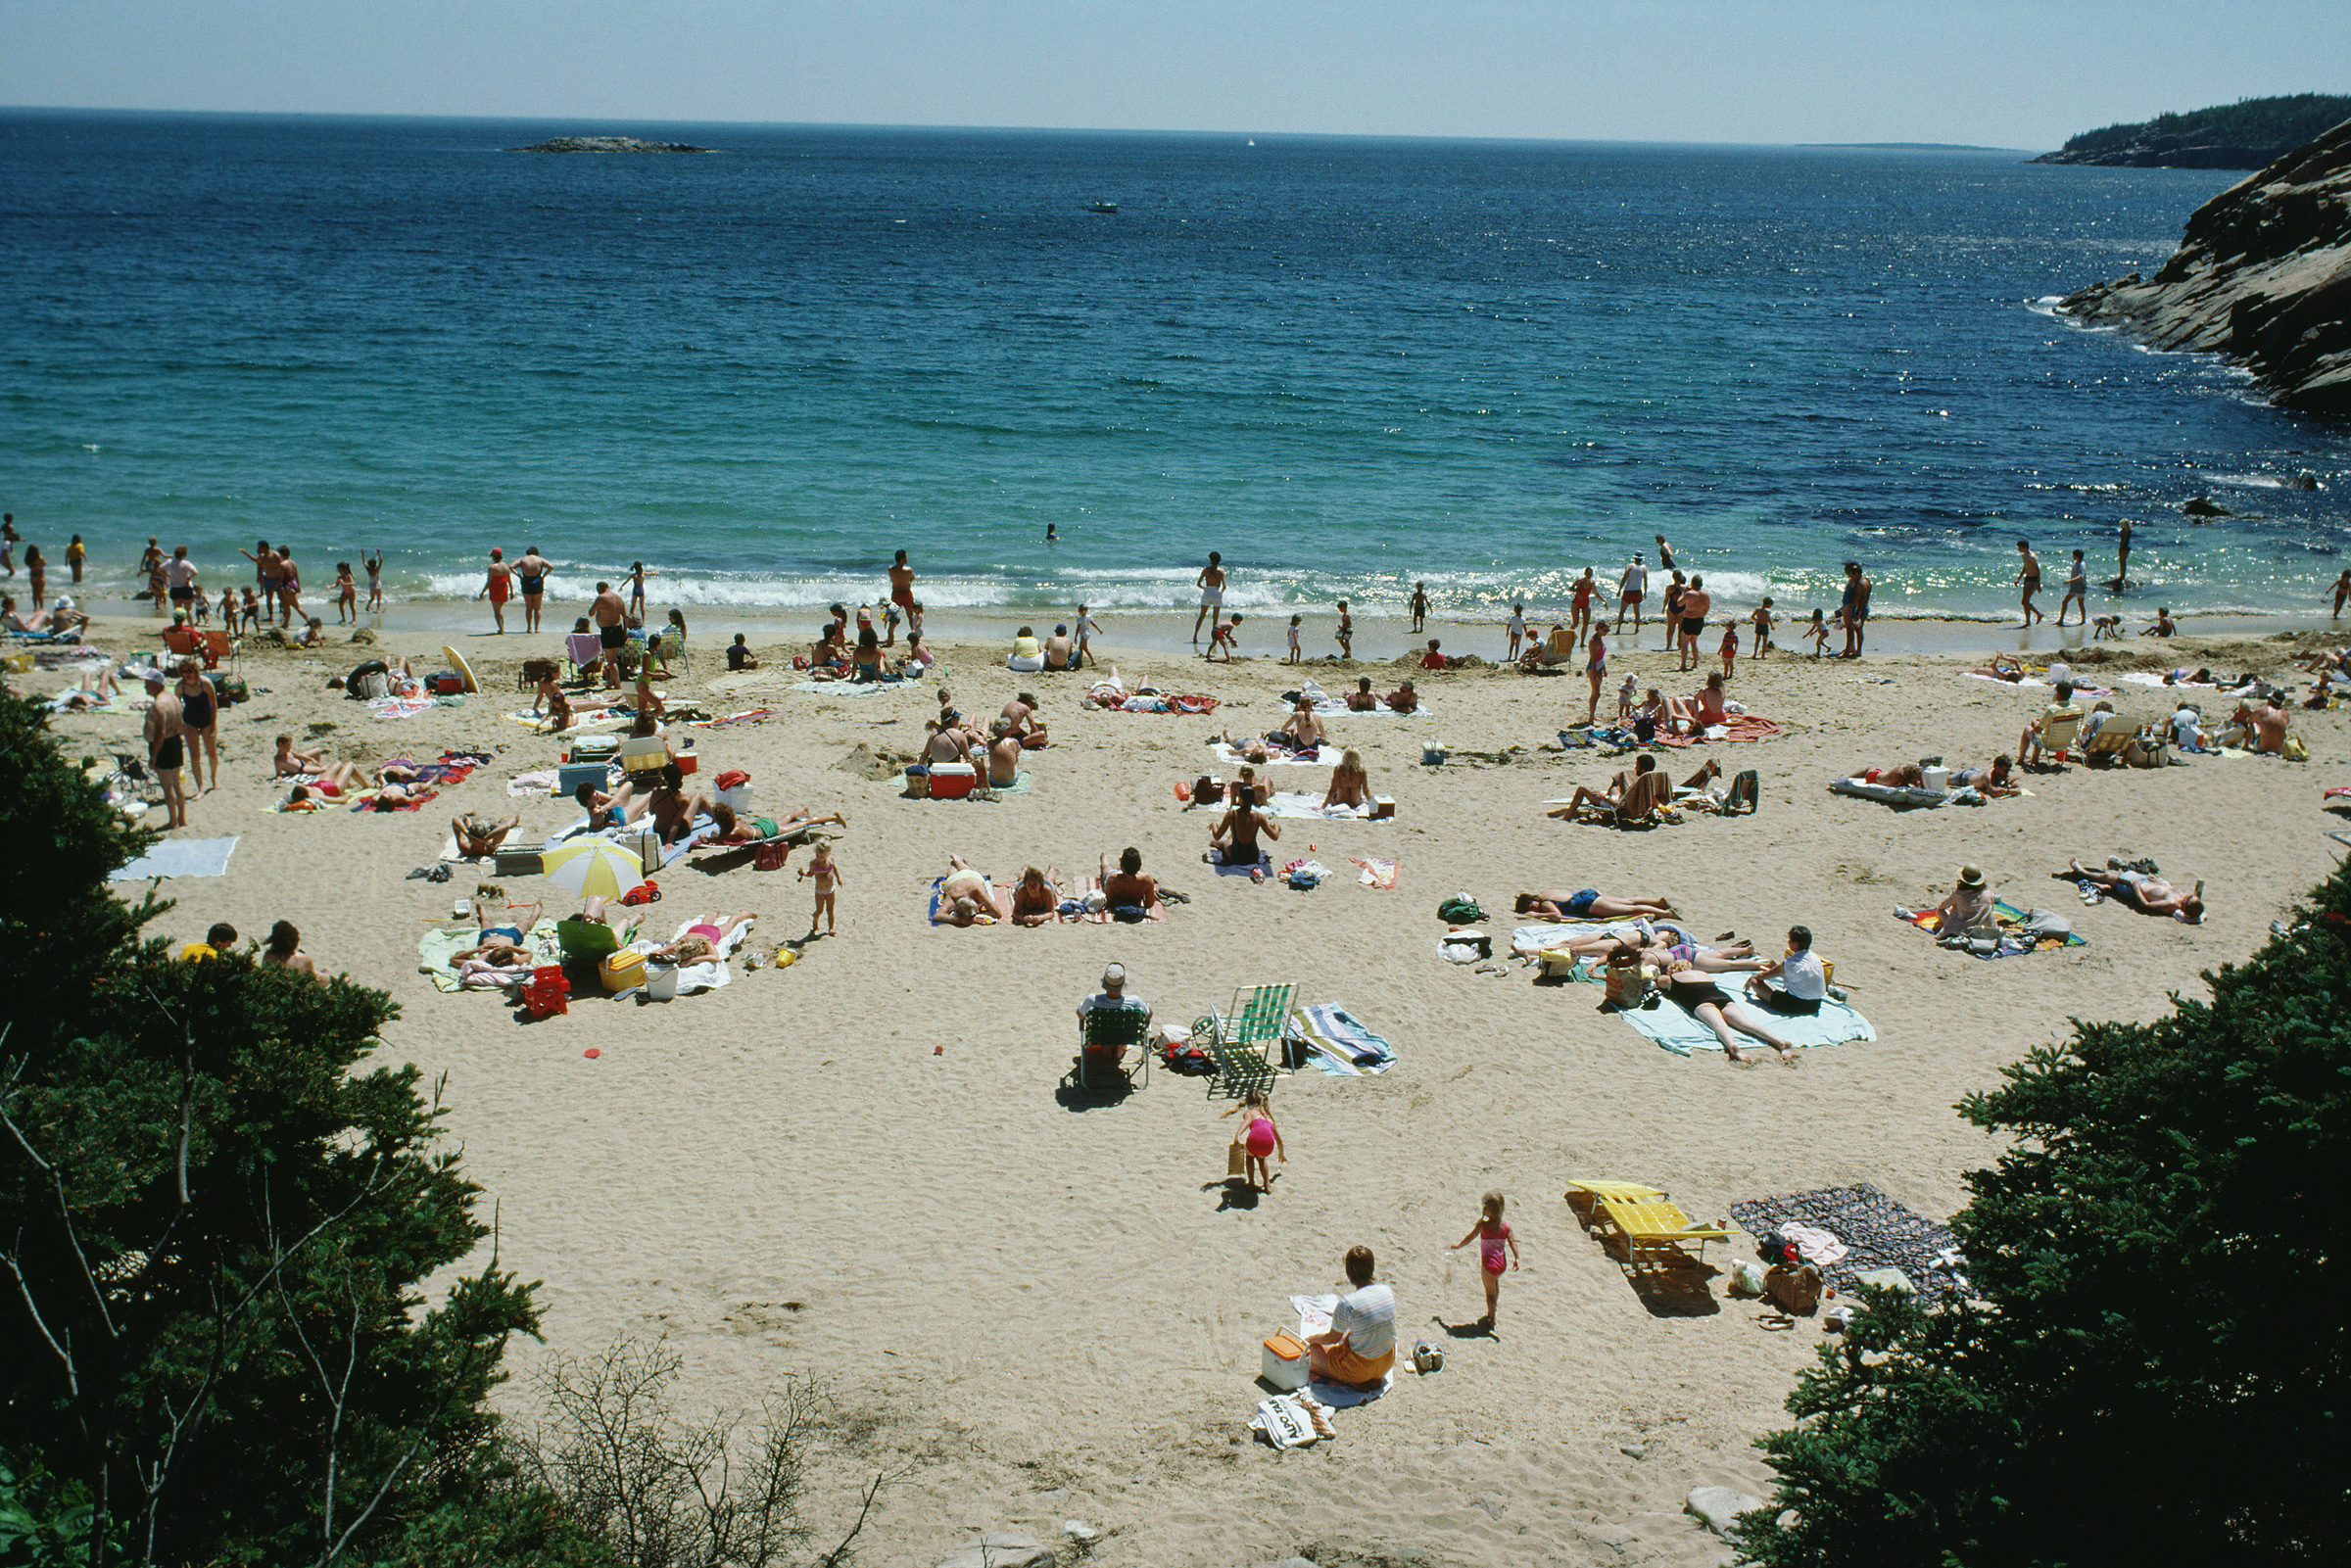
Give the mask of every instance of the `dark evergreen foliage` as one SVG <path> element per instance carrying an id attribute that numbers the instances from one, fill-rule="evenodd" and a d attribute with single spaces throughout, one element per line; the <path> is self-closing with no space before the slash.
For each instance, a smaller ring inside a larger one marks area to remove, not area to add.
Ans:
<path id="1" fill-rule="evenodd" d="M 87 1562 L 320 1563 L 333 1560 L 481 1561 L 466 1540 L 500 1540 L 503 1563 L 566 1560 L 578 1539 L 528 1495 L 493 1497 L 495 1419 L 483 1408 L 508 1336 L 537 1329 L 530 1288 L 491 1262 L 427 1307 L 418 1282 L 469 1256 L 488 1233 L 413 1069 L 364 1064 L 394 1007 L 382 992 L 258 966 L 249 955 L 181 964 L 137 931 L 163 905 L 124 906 L 104 883 L 140 844 L 42 733 L 45 715 L 25 701 L 0 700 L 0 932 L 22 967 L 0 1040 L 0 1551 L 12 1530 L 26 1561 L 51 1561 L 70 1545 Z"/>
<path id="2" fill-rule="evenodd" d="M 2351 1534 L 2351 1491 L 2342 1468 L 2351 1382 L 2351 1213 L 2336 1182 L 2351 1164 L 2351 868 L 2314 889 L 2309 922 L 2245 964 L 2209 975 L 2210 1002 L 2176 999 L 2173 1014 L 2150 1024 L 2078 1023 L 2067 1045 L 2038 1049 L 1959 1109 L 1974 1123 L 2018 1141 L 1993 1168 L 1971 1175 L 1972 1203 L 1954 1221 L 1977 1298 L 1960 1304 L 1877 1299 L 1790 1397 L 1799 1425 L 1762 1441 L 1780 1477 L 1777 1500 L 1748 1520 L 1743 1544 L 1762 1562 L 1787 1568 L 1909 1563 L 1979 1567 L 2106 1563 L 2279 1564 L 2331 1559 Z"/>
<path id="3" fill-rule="evenodd" d="M 2351 117 L 2351 96 L 2309 93 L 2294 95 L 2241 100 L 2234 104 L 2183 113 L 2164 113 L 2147 121 L 2114 124 L 2069 138 L 2062 150 L 2067 153 L 2094 154 L 2169 139 L 2183 144 L 2208 144 L 2282 151 L 2301 145 Z"/>

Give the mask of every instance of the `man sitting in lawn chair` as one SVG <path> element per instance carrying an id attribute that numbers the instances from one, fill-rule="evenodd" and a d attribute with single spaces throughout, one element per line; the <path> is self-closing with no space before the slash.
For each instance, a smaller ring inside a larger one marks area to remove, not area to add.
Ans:
<path id="1" fill-rule="evenodd" d="M 1078 1008 L 1080 1052 L 1077 1060 L 1077 1074 L 1080 1084 L 1090 1087 L 1103 1072 L 1122 1074 L 1131 1086 L 1136 1071 L 1147 1074 L 1149 1060 L 1148 1036 L 1151 1009 L 1147 1003 L 1125 992 L 1127 975 L 1122 964 L 1109 964 L 1102 976 L 1102 991 L 1081 1001 Z M 1127 1047 L 1133 1046 L 1136 1059 L 1130 1068 L 1127 1062 Z"/>

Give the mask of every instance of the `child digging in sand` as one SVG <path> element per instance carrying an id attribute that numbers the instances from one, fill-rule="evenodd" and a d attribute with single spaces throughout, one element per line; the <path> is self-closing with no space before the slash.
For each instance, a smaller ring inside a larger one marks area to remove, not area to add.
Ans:
<path id="1" fill-rule="evenodd" d="M 816 882 L 814 908 L 811 919 L 810 935 L 815 936 L 820 919 L 825 923 L 829 933 L 837 933 L 836 907 L 836 891 L 840 876 L 837 863 L 833 860 L 830 845 L 820 841 L 814 848 L 810 864 L 796 874 L 802 879 L 814 879 Z"/>
<path id="2" fill-rule="evenodd" d="M 1499 1190 L 1490 1190 L 1482 1196 L 1480 1216 L 1467 1233 L 1448 1250 L 1457 1250 L 1474 1240 L 1479 1241 L 1481 1269 L 1487 1309 L 1478 1326 L 1491 1330 L 1495 1324 L 1500 1281 L 1505 1269 L 1505 1251 L 1507 1246 L 1509 1268 L 1519 1267 L 1518 1248 L 1511 1228 L 1504 1219 L 1505 1198 Z"/>

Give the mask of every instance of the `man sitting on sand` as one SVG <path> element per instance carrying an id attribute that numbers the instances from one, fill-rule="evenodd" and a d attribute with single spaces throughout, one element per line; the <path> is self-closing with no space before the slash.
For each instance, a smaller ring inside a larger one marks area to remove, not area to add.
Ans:
<path id="1" fill-rule="evenodd" d="M 2201 897 L 2203 881 L 2197 881 L 2190 892 L 2183 893 L 2160 877 L 2121 867 L 2119 862 L 2110 858 L 2108 871 L 2086 870 L 2078 859 L 2069 861 L 2069 873 L 2077 881 L 2089 883 L 2122 903 L 2144 914 L 2171 917 L 2186 924 L 2202 924 L 2205 906 Z"/>
<path id="2" fill-rule="evenodd" d="M 1352 1291 L 1337 1302 L 1328 1331 L 1308 1338 L 1311 1375 L 1365 1392 L 1381 1388 L 1394 1367 L 1397 1302 L 1391 1286 L 1373 1283 L 1375 1259 L 1369 1248 L 1356 1245 L 1345 1254 L 1344 1266 Z"/>
<path id="3" fill-rule="evenodd" d="M 1258 842 L 1260 832 L 1277 841 L 1280 835 L 1279 824 L 1265 815 L 1253 801 L 1244 796 L 1238 799 L 1223 816 L 1213 833 L 1208 859 L 1214 864 L 1228 866 L 1255 866 L 1266 859 L 1266 852 Z"/>
<path id="4" fill-rule="evenodd" d="M 1130 846 L 1123 851 L 1116 871 L 1109 870 L 1106 858 L 1099 864 L 1100 889 L 1114 918 L 1126 923 L 1132 923 L 1147 918 L 1148 911 L 1161 900 L 1156 879 L 1143 874 L 1140 850 Z"/>
<path id="5" fill-rule="evenodd" d="M 988 783 L 991 787 L 1008 787 L 1017 783 L 1023 743 L 1014 729 L 1014 720 L 999 716 L 991 724 L 991 739 L 987 749 L 988 769 Z"/>
<path id="6" fill-rule="evenodd" d="M 1812 952 L 1812 933 L 1806 926 L 1790 927 L 1786 955 L 1761 969 L 1746 983 L 1747 996 L 1764 1009 L 1787 1016 L 1816 1016 L 1827 993 L 1827 977 L 1821 962 Z"/>
<path id="7" fill-rule="evenodd" d="M 1670 779 L 1656 771 L 1656 758 L 1652 752 L 1638 754 L 1632 774 L 1616 773 L 1606 790 L 1598 791 L 1578 785 L 1566 806 L 1548 814 L 1556 818 L 1574 819 L 1588 807 L 1620 821 L 1648 820 L 1671 800 Z"/>
<path id="8" fill-rule="evenodd" d="M 1413 680 L 1405 679 L 1398 689 L 1387 694 L 1385 700 L 1389 708 L 1395 712 L 1405 714 L 1416 712 L 1419 700 Z"/>

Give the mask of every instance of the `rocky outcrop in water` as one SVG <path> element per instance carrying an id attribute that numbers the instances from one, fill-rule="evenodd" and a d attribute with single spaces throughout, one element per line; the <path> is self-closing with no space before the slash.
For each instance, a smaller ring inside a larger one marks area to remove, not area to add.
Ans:
<path id="1" fill-rule="evenodd" d="M 545 153 L 705 153 L 713 150 L 688 144 L 647 141 L 625 136 L 564 136 L 510 150 Z"/>
<path id="2" fill-rule="evenodd" d="M 2187 219 L 2183 245 L 2151 279 L 2135 273 L 2069 295 L 2059 308 L 2086 320 L 2118 324 L 2158 348 L 2221 353 L 2259 376 L 2279 404 L 2300 410 L 2351 418 L 2351 120 L 2347 120 L 2207 202 Z"/>

